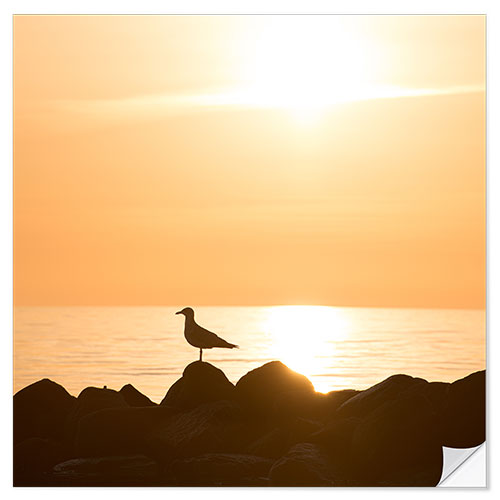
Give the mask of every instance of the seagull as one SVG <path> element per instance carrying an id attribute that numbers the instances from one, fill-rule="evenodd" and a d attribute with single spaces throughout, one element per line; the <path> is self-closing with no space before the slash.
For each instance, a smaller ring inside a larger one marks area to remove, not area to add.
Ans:
<path id="1" fill-rule="evenodd" d="M 202 361 L 202 349 L 210 349 L 215 347 L 232 349 L 240 347 L 238 345 L 232 344 L 226 341 L 215 334 L 205 329 L 197 324 L 194 319 L 194 309 L 187 307 L 179 311 L 174 314 L 181 314 L 185 316 L 185 321 L 184 336 L 189 344 L 200 349 L 200 356 L 199 361 Z"/>

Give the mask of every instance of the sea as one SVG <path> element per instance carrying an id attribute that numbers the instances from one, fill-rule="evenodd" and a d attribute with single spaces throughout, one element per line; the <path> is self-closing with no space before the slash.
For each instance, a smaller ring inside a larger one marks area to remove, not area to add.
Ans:
<path id="1" fill-rule="evenodd" d="M 485 310 L 405 309 L 311 306 L 221 307 L 193 306 L 199 324 L 230 342 L 239 345 L 238 349 L 212 349 L 203 351 L 203 359 L 224 371 L 229 380 L 235 383 L 248 372 L 270 361 L 279 360 L 293 370 L 307 376 L 319 392 L 347 389 L 365 389 L 394 374 L 402 373 L 434 381 L 452 382 L 485 367 L 486 357 Z M 87 386 L 118 389 L 129 383 L 157 403 L 161 401 L 172 384 L 181 377 L 186 366 L 199 358 L 199 351 L 188 344 L 183 337 L 184 317 L 174 313 L 185 306 L 157 306 L 153 307 L 18 307 L 14 308 L 13 373 L 14 392 L 42 378 L 48 378 L 62 385 L 75 397 Z"/>

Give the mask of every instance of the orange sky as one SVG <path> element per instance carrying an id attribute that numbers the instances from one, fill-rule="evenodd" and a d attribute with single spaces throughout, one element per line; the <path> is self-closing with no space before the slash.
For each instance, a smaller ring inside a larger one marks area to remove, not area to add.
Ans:
<path id="1" fill-rule="evenodd" d="M 481 16 L 353 16 L 145 17 L 127 16 L 15 16 L 14 21 L 14 296 L 16 305 L 139 304 L 306 304 L 483 308 L 485 301 L 485 19 Z"/>

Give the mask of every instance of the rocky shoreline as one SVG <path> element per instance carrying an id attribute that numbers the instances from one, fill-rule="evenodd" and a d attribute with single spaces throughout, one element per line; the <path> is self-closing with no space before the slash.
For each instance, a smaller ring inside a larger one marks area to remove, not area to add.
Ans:
<path id="1" fill-rule="evenodd" d="M 156 404 L 129 384 L 118 391 L 105 388 L 87 387 L 75 398 L 60 385 L 48 379 L 39 380 L 14 394 L 14 486 L 434 486 L 440 481 L 442 467 L 442 446 L 461 448 L 477 446 L 485 441 L 485 370 L 477 372 L 452 383 L 431 382 L 405 375 L 394 375 L 364 391 L 346 390 L 317 394 L 308 378 L 294 372 L 276 360 L 247 373 L 234 386 L 221 370 L 208 363 L 197 361 L 187 366 L 181 378 L 171 386 L 161 403 Z"/>

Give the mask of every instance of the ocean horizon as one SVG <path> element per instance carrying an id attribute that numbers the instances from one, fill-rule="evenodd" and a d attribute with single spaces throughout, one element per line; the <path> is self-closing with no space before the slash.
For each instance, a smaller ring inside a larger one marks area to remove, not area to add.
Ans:
<path id="1" fill-rule="evenodd" d="M 240 348 L 204 350 L 203 360 L 221 368 L 232 383 L 251 370 L 271 360 L 279 360 L 292 369 L 307 376 L 319 392 L 347 389 L 365 389 L 393 374 L 401 373 L 424 378 L 429 381 L 453 381 L 485 367 L 485 310 L 376 308 L 313 306 L 194 306 L 197 322 Z M 199 352 L 185 341 L 183 334 L 184 318 L 174 314 L 182 306 L 116 306 L 26 307 L 14 308 L 14 392 L 42 378 L 49 378 L 62 385 L 75 397 L 87 386 L 107 387 L 118 390 L 129 382 L 155 402 L 160 402 L 188 364 L 198 359 Z"/>

